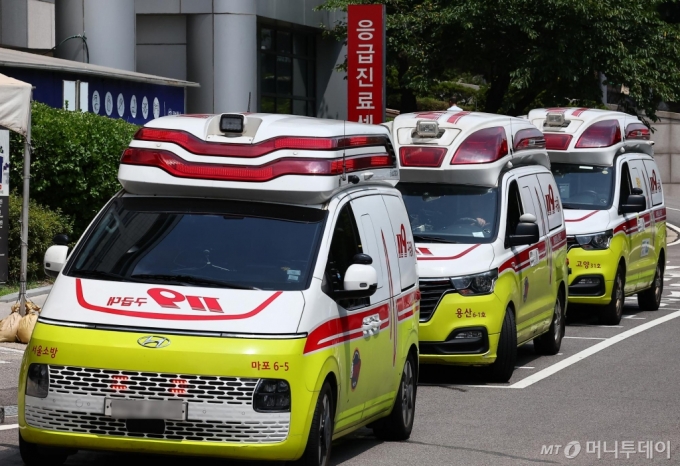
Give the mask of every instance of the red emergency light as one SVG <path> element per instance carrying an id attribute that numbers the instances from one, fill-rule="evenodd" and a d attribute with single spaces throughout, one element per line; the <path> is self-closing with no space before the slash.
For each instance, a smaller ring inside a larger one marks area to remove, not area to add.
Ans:
<path id="1" fill-rule="evenodd" d="M 405 167 L 440 167 L 448 149 L 445 147 L 432 147 L 410 146 L 400 148 L 400 157 L 401 165 Z"/>
<path id="2" fill-rule="evenodd" d="M 346 148 L 355 148 L 379 146 L 389 147 L 389 142 L 387 136 L 373 135 L 340 137 L 328 138 L 306 137 L 292 137 L 288 136 L 272 138 L 255 144 L 241 144 L 204 141 L 185 131 L 160 129 L 143 127 L 134 136 L 134 140 L 173 143 L 192 153 L 199 155 L 214 156 L 251 158 L 259 157 L 278 150 L 336 150 Z"/>
<path id="3" fill-rule="evenodd" d="M 198 163 L 187 161 L 168 151 L 151 149 L 129 148 L 124 151 L 121 160 L 122 164 L 146 166 L 159 168 L 176 177 L 183 178 L 221 181 L 264 182 L 286 175 L 338 175 L 363 170 L 395 167 L 393 157 L 387 154 L 373 154 L 348 158 L 323 159 L 319 158 L 283 158 L 257 166 Z"/>
<path id="4" fill-rule="evenodd" d="M 650 140 L 651 133 L 648 127 L 641 123 L 632 123 L 626 126 L 626 139 L 641 140 Z"/>
<path id="5" fill-rule="evenodd" d="M 587 128 L 578 141 L 575 148 L 600 148 L 609 147 L 621 142 L 621 131 L 618 120 L 613 119 L 611 120 L 604 120 L 596 123 Z"/>
<path id="6" fill-rule="evenodd" d="M 546 140 L 542 132 L 535 128 L 526 128 L 528 129 L 523 129 L 517 132 L 514 139 L 514 150 L 515 152 L 523 150 L 540 149 L 544 149 L 546 146 Z"/>
<path id="7" fill-rule="evenodd" d="M 506 133 L 504 127 L 491 127 L 474 132 L 460 145 L 452 159 L 451 164 L 468 164 L 489 163 L 498 160 L 508 154 L 508 145 Z"/>
<path id="8" fill-rule="evenodd" d="M 545 142 L 547 150 L 566 150 L 571 142 L 573 136 L 569 134 L 559 133 L 544 133 Z"/>

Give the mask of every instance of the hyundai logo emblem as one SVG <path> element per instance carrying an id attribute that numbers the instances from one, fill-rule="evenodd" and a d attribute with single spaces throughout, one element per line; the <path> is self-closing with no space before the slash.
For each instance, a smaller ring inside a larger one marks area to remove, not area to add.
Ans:
<path id="1" fill-rule="evenodd" d="M 167 347 L 170 343 L 170 339 L 160 336 L 153 336 L 150 335 L 141 337 L 137 340 L 138 344 L 144 347 L 148 348 L 152 348 L 154 349 Z"/>

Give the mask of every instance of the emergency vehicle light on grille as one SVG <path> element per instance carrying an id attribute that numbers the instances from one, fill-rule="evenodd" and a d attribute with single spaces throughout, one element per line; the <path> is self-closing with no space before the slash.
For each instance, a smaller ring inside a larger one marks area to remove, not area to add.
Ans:
<path id="1" fill-rule="evenodd" d="M 451 161 L 451 164 L 466 164 L 489 163 L 498 160 L 508 154 L 508 143 L 505 128 L 498 126 L 479 130 L 473 133 L 460 145 Z"/>
<path id="2" fill-rule="evenodd" d="M 186 161 L 168 151 L 149 149 L 129 148 L 124 151 L 120 164 L 149 166 L 159 168 L 176 177 L 220 181 L 241 181 L 264 182 L 286 175 L 339 175 L 361 170 L 383 168 L 394 168 L 394 162 L 389 154 L 377 154 L 348 158 L 325 159 L 313 158 L 282 158 L 260 166 L 252 166 L 198 163 Z"/>
<path id="3" fill-rule="evenodd" d="M 355 136 L 324 138 L 316 137 L 292 137 L 286 136 L 273 138 L 254 144 L 245 144 L 214 142 L 204 141 L 187 132 L 179 130 L 172 130 L 143 127 L 134 136 L 134 140 L 173 143 L 192 153 L 199 155 L 214 156 L 251 158 L 259 157 L 278 150 L 334 150 L 346 148 L 357 148 L 379 146 L 388 146 L 388 139 L 383 136 Z"/>
<path id="4" fill-rule="evenodd" d="M 621 129 L 617 120 L 611 119 L 613 120 L 604 120 L 593 124 L 585 130 L 579 139 L 575 147 L 576 148 L 600 148 L 609 147 L 621 142 Z"/>

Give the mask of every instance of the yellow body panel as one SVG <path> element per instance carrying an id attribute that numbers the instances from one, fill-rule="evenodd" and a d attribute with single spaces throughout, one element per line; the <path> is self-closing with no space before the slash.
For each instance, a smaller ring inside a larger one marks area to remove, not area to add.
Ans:
<path id="1" fill-rule="evenodd" d="M 167 334 L 172 343 L 164 348 L 153 349 L 141 347 L 136 340 L 150 333 L 108 331 L 50 325 L 38 322 L 23 359 L 19 383 L 19 423 L 21 435 L 28 442 L 69 448 L 188 455 L 216 456 L 245 459 L 290 460 L 301 457 L 306 445 L 318 394 L 327 376 L 332 375 L 338 383 L 339 396 L 349 396 L 342 391 L 351 367 L 345 356 L 347 346 L 354 348 L 359 342 L 355 340 L 303 355 L 306 338 L 290 339 L 266 339 L 222 338 Z M 122 437 L 55 431 L 28 426 L 24 415 L 26 376 L 28 367 L 31 363 L 162 373 L 234 377 L 284 379 L 290 384 L 292 405 L 289 433 L 284 441 L 264 444 L 175 440 Z M 410 348 L 417 344 L 417 312 L 415 317 L 400 323 L 398 336 L 402 337 L 390 390 L 373 400 L 371 412 L 363 412 L 363 406 L 356 416 L 344 415 L 348 420 L 343 427 L 336 424 L 336 438 L 388 414 L 394 402 L 404 363 Z M 370 385 L 378 382 L 369 371 L 361 371 L 361 383 Z M 37 348 L 54 348 L 57 352 L 38 355 Z M 262 365 L 264 361 L 269 362 L 269 369 L 265 370 Z M 336 410 L 336 419 L 344 416 Z"/>

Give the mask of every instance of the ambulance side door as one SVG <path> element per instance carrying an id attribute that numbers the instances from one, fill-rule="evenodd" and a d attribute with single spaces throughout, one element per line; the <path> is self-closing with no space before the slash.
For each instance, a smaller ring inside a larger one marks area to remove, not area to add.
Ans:
<path id="1" fill-rule="evenodd" d="M 550 270 L 548 266 L 546 242 L 547 236 L 547 218 L 541 207 L 541 200 L 538 193 L 540 188 L 535 174 L 521 176 L 518 179 L 524 212 L 533 214 L 536 218 L 536 222 L 539 228 L 540 236 L 539 242 L 528 247 L 528 253 L 522 257 L 522 276 L 523 292 L 526 296 L 523 313 L 530 328 L 530 337 L 542 330 L 541 321 L 547 309 L 552 310 L 554 301 L 552 291 L 548 285 L 550 278 Z M 528 280 L 528 285 L 524 283 Z"/>
<path id="2" fill-rule="evenodd" d="M 361 422 L 365 405 L 375 396 L 375 378 L 371 375 L 371 371 L 380 370 L 380 353 L 377 349 L 377 337 L 368 337 L 361 335 L 368 323 L 372 324 L 381 312 L 371 304 L 370 298 L 357 299 L 337 301 L 337 312 L 344 337 L 339 350 L 339 369 L 341 373 L 338 382 L 340 386 L 337 405 L 336 429 L 341 430 Z M 355 255 L 366 252 L 363 246 L 366 242 L 359 230 L 357 220 L 361 218 L 354 213 L 351 203 L 347 202 L 338 209 L 329 252 L 322 289 L 332 297 L 332 290 L 342 290 L 345 273 L 353 261 Z"/>
<path id="3" fill-rule="evenodd" d="M 391 383 L 395 378 L 392 362 L 393 353 L 392 324 L 393 315 L 392 284 L 390 274 L 390 267 L 397 267 L 390 260 L 388 251 L 383 243 L 382 238 L 386 228 L 390 228 L 389 237 L 385 232 L 386 240 L 391 239 L 391 230 L 387 211 L 380 195 L 363 195 L 350 201 L 361 232 L 363 250 L 373 258 L 373 264 L 378 276 L 378 287 L 374 295 L 370 296 L 370 307 L 375 310 L 375 314 L 380 316 L 379 328 L 365 333 L 363 339 L 371 354 L 369 359 L 366 355 L 366 364 L 362 363 L 362 370 L 366 383 L 371 385 L 363 416 L 366 419 L 386 409 L 391 405 L 392 399 L 390 395 Z"/>
<path id="4" fill-rule="evenodd" d="M 653 279 L 656 263 L 655 256 L 652 249 L 652 227 L 651 198 L 647 184 L 648 182 L 642 160 L 639 159 L 629 160 L 629 166 L 632 184 L 634 188 L 641 188 L 646 199 L 646 209 L 638 213 L 637 222 L 637 231 L 634 235 L 634 243 L 637 250 L 633 250 L 631 255 L 635 256 L 638 261 L 636 284 L 636 289 L 644 288 Z"/>
<path id="5" fill-rule="evenodd" d="M 624 221 L 622 226 L 615 226 L 615 230 L 622 228 L 628 254 L 624 259 L 626 264 L 626 273 L 624 289 L 626 293 L 633 291 L 636 287 L 636 283 L 639 276 L 640 262 L 640 246 L 637 234 L 638 218 L 638 214 L 634 213 L 621 214 L 619 221 Z M 633 186 L 629 166 L 630 161 L 621 161 L 617 171 L 618 175 L 618 207 L 626 203 L 629 195 L 632 193 Z"/>

